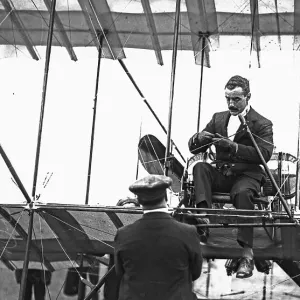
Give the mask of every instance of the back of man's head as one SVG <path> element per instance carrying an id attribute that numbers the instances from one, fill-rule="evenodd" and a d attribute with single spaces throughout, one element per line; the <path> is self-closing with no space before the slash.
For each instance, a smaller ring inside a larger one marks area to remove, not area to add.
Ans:
<path id="1" fill-rule="evenodd" d="M 162 175 L 150 175 L 143 178 L 133 183 L 128 189 L 136 195 L 137 195 L 138 201 L 143 207 L 145 209 L 153 209 L 161 207 L 166 207 L 167 196 L 166 193 L 166 189 L 171 186 L 172 182 L 172 178 Z"/>

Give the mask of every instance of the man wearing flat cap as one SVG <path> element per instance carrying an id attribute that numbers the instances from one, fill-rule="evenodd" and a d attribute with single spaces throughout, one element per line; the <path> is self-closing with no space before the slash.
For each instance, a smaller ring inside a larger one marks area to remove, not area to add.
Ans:
<path id="1" fill-rule="evenodd" d="M 172 179 L 162 175 L 151 175 L 137 181 L 129 187 L 130 191 L 137 195 L 138 200 L 143 209 L 143 217 L 132 224 L 119 228 L 115 237 L 115 264 L 116 272 L 121 280 L 119 292 L 119 300 L 131 299 L 132 300 L 139 300 L 143 299 L 148 300 L 193 300 L 197 299 L 196 295 L 192 292 L 192 283 L 200 276 L 202 267 L 202 257 L 199 239 L 195 226 L 181 223 L 172 218 L 168 212 L 167 203 L 166 190 L 172 183 Z"/>

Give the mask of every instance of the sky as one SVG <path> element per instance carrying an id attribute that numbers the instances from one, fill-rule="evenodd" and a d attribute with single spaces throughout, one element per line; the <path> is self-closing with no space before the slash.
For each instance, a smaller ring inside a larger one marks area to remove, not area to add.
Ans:
<path id="1" fill-rule="evenodd" d="M 85 48 L 75 48 L 79 58 L 77 62 L 71 61 L 64 49 L 54 47 L 52 51 L 46 100 L 37 192 L 40 196 L 39 200 L 45 203 L 68 203 L 85 204 L 85 199 L 96 76 L 97 54 L 95 49 Z M 133 86 L 117 61 L 102 58 L 100 74 L 96 126 L 89 204 L 115 205 L 119 199 L 133 196 L 128 189 L 129 185 L 135 181 L 137 165 L 137 147 L 140 135 L 154 134 L 166 145 L 166 136 Z M 220 50 L 210 52 L 212 68 L 205 68 L 204 72 L 200 127 L 203 128 L 215 112 L 227 109 L 223 88 L 230 77 L 238 74 L 249 78 L 252 96 L 249 102 L 257 111 L 272 121 L 274 125 L 274 141 L 277 150 L 297 155 L 298 120 L 299 112 L 299 52 L 274 50 L 261 52 L 262 68 L 257 68 L 255 51 L 250 57 L 249 51 L 235 51 L 228 43 Z M 45 60 L 35 61 L 19 52 L 18 57 L 13 57 L 0 59 L 1 96 L 0 101 L 0 143 L 12 163 L 29 194 L 31 194 L 42 93 Z M 193 52 L 179 51 L 177 59 L 171 136 L 186 159 L 190 155 L 187 145 L 188 139 L 196 132 L 199 94 L 200 66 L 194 64 Z M 157 65 L 154 51 L 126 49 L 126 58 L 124 62 L 151 106 L 167 129 L 172 55 L 171 51 L 163 52 L 164 66 Z M 1 180 L 0 201 L 6 203 L 25 201 L 24 197 L 15 185 L 5 164 L 0 159 L 0 176 Z M 139 165 L 139 177 L 146 175 L 146 171 Z M 39 48 L 39 53 L 44 53 L 46 48 Z M 43 185 L 52 175 L 45 188 Z M 6 52 L 2 51 L 4 57 Z"/>

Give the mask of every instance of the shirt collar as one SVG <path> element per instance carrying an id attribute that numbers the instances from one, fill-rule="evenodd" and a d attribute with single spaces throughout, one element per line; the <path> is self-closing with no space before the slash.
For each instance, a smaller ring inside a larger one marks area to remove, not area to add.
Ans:
<path id="1" fill-rule="evenodd" d="M 246 116 L 250 109 L 250 107 L 249 102 L 246 107 L 244 109 L 240 114 L 241 115 L 244 117 Z"/>
<path id="2" fill-rule="evenodd" d="M 249 104 L 249 102 L 246 107 L 244 109 L 240 114 L 241 115 L 244 117 L 246 116 L 249 111 L 251 107 Z M 233 116 L 235 115 L 230 115 L 230 117 L 238 117 L 238 115 Z"/>
<path id="3" fill-rule="evenodd" d="M 144 210 L 143 212 L 144 214 L 153 213 L 160 212 L 169 213 L 169 210 L 166 206 L 165 208 L 161 208 L 150 210 Z"/>

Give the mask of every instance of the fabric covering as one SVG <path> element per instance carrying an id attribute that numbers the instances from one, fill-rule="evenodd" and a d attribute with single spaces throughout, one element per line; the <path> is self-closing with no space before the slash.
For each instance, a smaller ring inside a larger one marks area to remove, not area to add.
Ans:
<path id="1" fill-rule="evenodd" d="M 154 50 L 159 64 L 163 64 L 160 52 L 164 50 L 171 50 L 173 46 L 174 25 L 176 0 L 104 0 L 100 1 L 92 0 L 57 0 L 53 42 L 53 46 L 64 46 L 73 60 L 77 59 L 73 47 L 99 46 L 97 34 L 106 33 L 103 42 L 103 58 L 120 59 L 125 58 L 124 48 L 150 49 Z M 283 45 L 289 45 L 290 49 L 298 50 L 299 45 L 300 19 L 298 15 L 300 11 L 300 1 L 288 0 L 281 1 L 265 0 L 246 1 L 242 0 L 181 0 L 178 50 L 192 50 L 195 58 L 195 63 L 201 64 L 202 47 L 204 47 L 204 64 L 210 67 L 209 53 L 211 49 L 216 50 L 223 45 L 227 45 L 230 38 L 234 37 L 234 42 L 229 45 L 237 49 L 252 49 L 257 51 L 269 49 L 282 49 Z M 51 0 L 0 0 L 0 45 L 24 45 L 34 59 L 40 58 L 35 46 L 46 45 L 48 32 L 51 4 Z"/>

